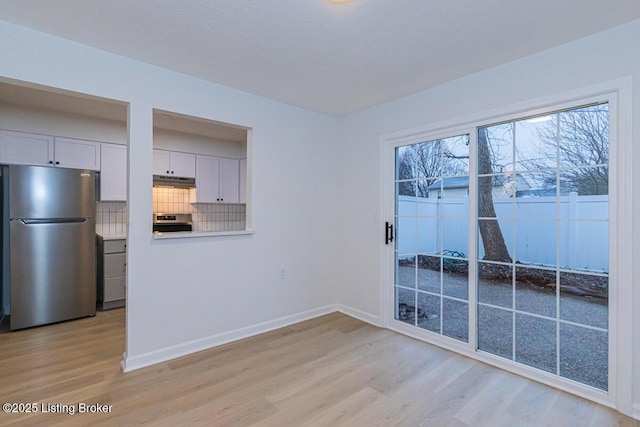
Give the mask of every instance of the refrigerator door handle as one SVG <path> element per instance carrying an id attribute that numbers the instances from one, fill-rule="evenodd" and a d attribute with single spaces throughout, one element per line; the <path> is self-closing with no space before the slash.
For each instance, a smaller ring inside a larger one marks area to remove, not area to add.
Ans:
<path id="1" fill-rule="evenodd" d="M 90 219 L 87 217 L 83 217 L 81 218 L 72 218 L 50 219 L 20 219 L 20 223 L 21 222 L 26 225 L 37 224 L 45 224 L 76 223 L 82 223 L 87 221 Z"/>

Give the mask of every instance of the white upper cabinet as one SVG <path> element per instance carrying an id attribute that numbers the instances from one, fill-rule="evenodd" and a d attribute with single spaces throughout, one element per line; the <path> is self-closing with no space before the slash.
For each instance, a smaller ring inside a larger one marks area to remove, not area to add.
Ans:
<path id="1" fill-rule="evenodd" d="M 100 201 L 127 201 L 127 146 L 114 144 L 102 143 L 101 148 Z"/>
<path id="2" fill-rule="evenodd" d="M 199 203 L 214 203 L 220 201 L 220 159 L 217 157 L 202 155 L 196 155 L 196 201 Z"/>
<path id="3" fill-rule="evenodd" d="M 246 197 L 247 175 L 247 158 L 239 160 L 239 203 L 246 203 Z"/>
<path id="4" fill-rule="evenodd" d="M 15 164 L 32 165 L 49 166 L 54 164 L 54 137 L 46 135 L 32 134 L 28 133 L 0 130 L 0 163 L 5 164 Z"/>
<path id="5" fill-rule="evenodd" d="M 88 169 L 100 171 L 100 148 L 101 144 L 98 142 L 75 139 L 55 137 L 54 154 L 55 166 L 79 169 Z"/>
<path id="6" fill-rule="evenodd" d="M 100 143 L 92 141 L 64 138 L 35 134 L 1 130 L 0 135 L 0 163 L 9 164 L 15 164 L 64 167 L 70 168 L 100 170 Z"/>
<path id="7" fill-rule="evenodd" d="M 196 158 L 195 154 L 153 149 L 153 171 L 154 175 L 172 176 L 194 178 L 196 177 Z"/>
<path id="8" fill-rule="evenodd" d="M 236 159 L 220 158 L 220 201 L 226 203 L 239 203 L 239 160 Z"/>
<path id="9" fill-rule="evenodd" d="M 170 152 L 168 151 L 159 150 L 153 149 L 153 175 L 171 175 L 170 156 Z"/>
<path id="10" fill-rule="evenodd" d="M 199 203 L 239 203 L 239 160 L 202 155 L 196 155 L 196 201 Z"/>

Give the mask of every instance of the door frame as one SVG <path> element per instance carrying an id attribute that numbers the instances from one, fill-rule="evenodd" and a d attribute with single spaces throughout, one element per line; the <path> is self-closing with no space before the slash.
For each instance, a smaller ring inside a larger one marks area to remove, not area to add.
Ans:
<path id="1" fill-rule="evenodd" d="M 469 342 L 465 343 L 417 328 L 394 319 L 394 271 L 395 265 L 394 244 L 387 244 L 380 238 L 380 320 L 381 326 L 444 348 L 616 409 L 629 416 L 633 416 L 633 376 L 633 350 L 632 235 L 627 231 L 632 229 L 632 130 L 631 126 L 632 96 L 631 78 L 624 78 L 495 109 L 456 119 L 448 120 L 382 135 L 380 139 L 380 201 L 381 223 L 388 221 L 395 225 L 395 147 L 468 133 L 470 137 L 470 153 L 474 152 L 477 144 L 477 131 L 479 127 L 545 113 L 551 110 L 567 109 L 598 101 L 609 103 L 610 119 L 610 134 L 609 255 L 610 259 L 609 286 L 609 383 L 607 392 L 523 365 L 504 358 L 477 350 L 477 332 L 476 328 L 477 310 L 476 279 L 469 288 Z M 477 222 L 477 195 L 471 190 L 469 197 L 470 214 L 469 223 L 469 277 L 477 277 L 477 234 L 474 230 Z M 470 188 L 477 187 L 477 171 L 476 156 L 470 154 Z"/>

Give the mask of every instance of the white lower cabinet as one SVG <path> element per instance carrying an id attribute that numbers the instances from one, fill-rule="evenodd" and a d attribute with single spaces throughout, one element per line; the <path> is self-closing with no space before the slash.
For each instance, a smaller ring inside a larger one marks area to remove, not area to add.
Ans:
<path id="1" fill-rule="evenodd" d="M 98 280 L 97 286 L 98 304 L 98 308 L 105 310 L 125 306 L 126 296 L 126 240 L 122 239 L 112 240 L 105 240 L 102 236 L 98 236 L 98 252 L 97 256 L 98 262 L 97 276 Z"/>

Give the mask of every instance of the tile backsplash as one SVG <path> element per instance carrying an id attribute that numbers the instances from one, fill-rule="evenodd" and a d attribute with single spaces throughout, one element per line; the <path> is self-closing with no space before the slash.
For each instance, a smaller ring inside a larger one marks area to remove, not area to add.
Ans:
<path id="1" fill-rule="evenodd" d="M 246 226 L 246 204 L 204 203 L 190 203 L 190 189 L 166 188 L 153 188 L 153 213 L 192 213 L 193 231 L 225 231 L 244 230 Z M 107 234 L 126 234 L 128 217 L 127 202 L 97 202 L 96 209 L 96 232 Z"/>
<path id="2" fill-rule="evenodd" d="M 97 202 L 96 209 L 96 232 L 103 234 L 126 234 L 127 230 L 127 223 L 128 219 L 127 206 L 127 202 Z"/>
<path id="3" fill-rule="evenodd" d="M 194 231 L 223 231 L 244 230 L 246 226 L 246 206 L 243 204 L 193 204 L 192 216 Z"/>
<path id="4" fill-rule="evenodd" d="M 153 212 L 162 213 L 191 213 L 193 222 L 193 231 L 223 231 L 244 230 L 246 226 L 246 204 L 200 203 L 190 203 L 194 189 L 166 188 L 159 187 L 153 187 Z"/>
<path id="5" fill-rule="evenodd" d="M 192 211 L 190 201 L 190 191 L 196 191 L 185 188 L 177 188 L 153 187 L 153 213 L 191 213 Z"/>

